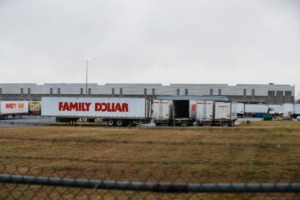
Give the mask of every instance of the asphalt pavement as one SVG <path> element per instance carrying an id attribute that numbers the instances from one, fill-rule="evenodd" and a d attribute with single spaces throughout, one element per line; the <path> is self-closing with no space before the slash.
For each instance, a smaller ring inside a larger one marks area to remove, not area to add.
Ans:
<path id="1" fill-rule="evenodd" d="M 24 116 L 17 116 L 14 118 L 10 116 L 8 119 L 0 119 L 0 127 L 4 127 L 19 126 L 35 126 L 44 125 L 48 125 L 55 122 L 55 118 L 53 117 L 32 116 L 27 116 L 23 115 Z"/>
<path id="2" fill-rule="evenodd" d="M 49 125 L 55 123 L 55 117 L 43 117 L 38 115 L 34 116 L 30 116 L 24 115 L 23 116 L 19 116 L 15 117 L 16 118 L 11 117 L 8 119 L 0 119 L 0 127 L 4 127 L 21 126 L 44 126 Z M 260 121 L 263 119 L 261 118 L 238 118 L 236 122 L 235 123 L 237 126 L 240 122 L 245 121 Z M 156 125 L 153 123 L 149 123 L 151 124 L 145 124 L 142 126 L 147 126 L 151 127 Z"/>

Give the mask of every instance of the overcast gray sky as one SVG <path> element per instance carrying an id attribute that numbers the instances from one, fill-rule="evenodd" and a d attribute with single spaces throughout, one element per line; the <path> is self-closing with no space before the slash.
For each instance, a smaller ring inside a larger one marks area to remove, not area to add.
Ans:
<path id="1" fill-rule="evenodd" d="M 89 82 L 101 84 L 108 83 L 162 83 L 167 85 L 171 83 L 227 83 L 231 85 L 240 84 L 266 84 L 271 83 L 296 85 L 296 91 L 300 90 L 300 0 L 295 0 L 0 0 L 0 83 L 85 83 L 85 56 L 90 57 L 89 66 Z"/>

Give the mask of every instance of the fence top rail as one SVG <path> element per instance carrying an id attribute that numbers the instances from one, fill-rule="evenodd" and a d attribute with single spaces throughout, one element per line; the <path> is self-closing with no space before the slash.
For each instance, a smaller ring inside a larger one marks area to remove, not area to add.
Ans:
<path id="1" fill-rule="evenodd" d="M 183 193 L 212 192 L 229 193 L 234 192 L 241 193 L 255 193 L 259 192 L 268 193 L 270 192 L 275 193 L 277 192 L 282 193 L 300 193 L 300 183 L 208 183 L 210 184 L 202 183 L 186 183 L 146 182 L 119 181 L 117 180 L 103 180 L 81 179 L 64 178 L 56 177 L 22 176 L 18 175 L 0 174 L 0 183 L 28 184 L 35 185 L 55 186 L 66 187 L 70 187 L 91 188 L 95 190 L 99 189 L 118 190 L 150 191 L 153 192 L 176 193 Z"/>

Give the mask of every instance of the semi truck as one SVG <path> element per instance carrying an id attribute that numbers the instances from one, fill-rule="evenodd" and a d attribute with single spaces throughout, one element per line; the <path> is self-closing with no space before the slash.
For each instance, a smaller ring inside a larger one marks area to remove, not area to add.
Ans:
<path id="1" fill-rule="evenodd" d="M 237 117 L 241 117 L 241 118 L 245 117 L 245 104 L 243 103 L 237 103 Z"/>
<path id="2" fill-rule="evenodd" d="M 41 115 L 43 116 L 56 117 L 62 119 L 66 122 L 75 122 L 81 118 L 99 118 L 106 122 L 108 126 L 125 126 L 129 125 L 133 126 L 141 123 L 150 122 L 151 118 L 151 101 L 147 99 L 143 98 L 137 98 L 111 97 L 113 98 L 105 97 L 77 97 L 42 97 L 41 103 L 42 105 Z"/>
<path id="3" fill-rule="evenodd" d="M 276 105 L 278 104 L 272 105 L 272 104 L 268 106 L 268 114 L 273 114 L 271 115 L 277 116 L 281 114 L 282 112 L 283 114 L 283 109 L 282 105 Z"/>
<path id="4" fill-rule="evenodd" d="M 0 119 L 7 119 L 11 116 L 12 117 L 18 116 L 17 115 L 21 116 L 27 114 L 29 114 L 29 102 L 27 101 L 0 101 Z"/>

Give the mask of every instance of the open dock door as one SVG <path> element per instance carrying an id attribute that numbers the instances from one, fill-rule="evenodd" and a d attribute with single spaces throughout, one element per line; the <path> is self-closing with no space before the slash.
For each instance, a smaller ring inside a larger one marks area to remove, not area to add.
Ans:
<path id="1" fill-rule="evenodd" d="M 192 116 L 192 109 L 191 101 L 189 100 L 173 100 L 173 110 L 174 120 L 174 124 L 178 126 L 185 125 L 189 126 L 192 125 L 195 120 Z"/>

